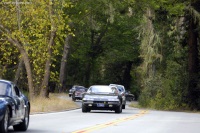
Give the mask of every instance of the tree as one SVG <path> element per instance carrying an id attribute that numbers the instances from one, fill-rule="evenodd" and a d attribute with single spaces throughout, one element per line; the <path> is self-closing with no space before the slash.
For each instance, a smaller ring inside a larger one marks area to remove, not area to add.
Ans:
<path id="1" fill-rule="evenodd" d="M 6 4 L 8 5 L 3 5 L 1 9 L 1 14 L 0 31 L 3 37 L 12 45 L 17 47 L 20 53 L 21 54 L 24 61 L 28 77 L 29 91 L 29 95 L 30 99 L 33 99 L 34 95 L 34 91 L 32 75 L 31 67 L 28 55 L 26 49 L 22 46 L 25 45 L 23 40 L 21 40 L 17 37 L 18 33 L 19 35 L 20 29 L 19 30 L 16 22 L 15 19 L 18 19 L 18 17 L 10 15 L 11 14 L 9 13 L 14 14 L 16 7 L 12 5 Z M 12 32 L 13 29 L 16 32 Z M 11 28 L 13 27 L 17 27 L 18 28 Z"/>
<path id="2" fill-rule="evenodd" d="M 62 92 L 64 88 L 66 83 L 65 84 L 66 72 L 66 68 L 68 56 L 69 51 L 70 47 L 70 42 L 72 38 L 72 35 L 68 35 L 65 40 L 64 46 L 63 53 L 61 61 L 60 69 L 59 80 L 59 92 Z"/>
<path id="3" fill-rule="evenodd" d="M 200 14 L 197 7 L 200 5 L 200 2 L 196 1 L 192 1 L 194 2 L 191 2 L 191 6 L 188 9 L 189 16 L 188 17 L 189 21 L 188 36 L 188 45 L 189 49 L 188 58 L 189 79 L 188 98 L 190 107 L 194 109 L 200 109 L 200 101 L 199 103 L 200 97 L 200 88 L 198 84 L 199 84 L 199 47 L 198 40 L 199 36 L 199 32 L 197 29 L 200 25 Z"/>
<path id="4" fill-rule="evenodd" d="M 33 2 L 22 2 L 20 3 L 16 2 L 17 6 L 14 4 L 5 2 L 2 4 L 3 8 L 1 8 L 1 18 L 0 26 L 1 32 L 3 37 L 8 40 L 9 43 L 18 48 L 25 64 L 26 69 L 28 78 L 30 99 L 34 98 L 33 97 L 35 93 L 37 96 L 40 91 L 42 96 L 48 97 L 48 85 L 50 74 L 50 67 L 54 66 L 51 62 L 53 57 L 52 53 L 55 55 L 59 53 L 57 49 L 62 45 L 55 41 L 57 33 L 58 37 L 62 39 L 67 35 L 62 33 L 67 27 L 65 23 L 67 17 L 63 12 L 62 8 L 66 8 L 69 6 L 67 2 L 61 1 L 54 1 L 54 4 L 50 1 L 39 1 L 37 0 Z M 17 10 L 20 10 L 20 14 L 13 13 Z M 36 89 L 34 90 L 33 83 Z M 34 74 L 32 76 L 32 70 Z M 21 16 L 19 20 L 19 15 Z M 20 28 L 17 26 L 20 25 Z"/>

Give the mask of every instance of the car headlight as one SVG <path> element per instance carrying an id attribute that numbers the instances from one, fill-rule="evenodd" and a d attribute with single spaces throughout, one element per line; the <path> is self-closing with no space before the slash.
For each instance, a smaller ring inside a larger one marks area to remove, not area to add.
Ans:
<path id="1" fill-rule="evenodd" d="M 119 99 L 114 98 L 112 99 L 108 99 L 108 101 L 117 101 L 118 103 Z"/>
<path id="2" fill-rule="evenodd" d="M 93 101 L 95 99 L 93 98 L 89 98 L 85 97 L 81 100 L 88 101 Z"/>
<path id="3" fill-rule="evenodd" d="M 89 101 L 93 101 L 94 99 L 94 97 L 89 95 L 84 95 L 83 100 Z"/>

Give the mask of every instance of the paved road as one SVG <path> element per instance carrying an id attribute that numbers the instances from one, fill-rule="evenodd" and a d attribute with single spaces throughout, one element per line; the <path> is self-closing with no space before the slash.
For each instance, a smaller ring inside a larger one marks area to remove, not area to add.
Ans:
<path id="1" fill-rule="evenodd" d="M 200 133 L 200 114 L 192 113 L 176 112 L 162 111 L 144 110 L 133 108 L 127 107 L 121 114 L 117 114 L 111 111 L 92 111 L 89 113 L 82 113 L 80 109 L 70 111 L 55 113 L 39 114 L 30 116 L 30 123 L 29 128 L 25 133 L 89 133 L 87 132 L 96 133 L 134 133 L 132 132 L 139 133 Z M 14 133 L 11 127 L 9 131 L 10 132 Z M 20 133 L 19 131 L 15 133 Z"/>

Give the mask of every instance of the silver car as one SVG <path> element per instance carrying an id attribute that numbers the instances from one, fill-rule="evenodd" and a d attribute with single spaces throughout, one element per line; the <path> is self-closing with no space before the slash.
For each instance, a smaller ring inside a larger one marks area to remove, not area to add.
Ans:
<path id="1" fill-rule="evenodd" d="M 126 92 L 125 87 L 123 85 L 115 84 L 111 84 L 108 86 L 113 86 L 117 87 L 118 91 L 119 89 L 120 94 L 122 97 L 122 109 L 125 109 L 126 103 L 126 95 L 125 97 Z"/>
<path id="2" fill-rule="evenodd" d="M 115 113 L 121 113 L 122 111 L 122 99 L 121 95 L 120 95 L 118 90 L 115 86 L 101 85 L 92 85 L 83 96 L 82 103 L 82 112 L 90 112 L 92 110 L 108 110 L 115 111 Z"/>

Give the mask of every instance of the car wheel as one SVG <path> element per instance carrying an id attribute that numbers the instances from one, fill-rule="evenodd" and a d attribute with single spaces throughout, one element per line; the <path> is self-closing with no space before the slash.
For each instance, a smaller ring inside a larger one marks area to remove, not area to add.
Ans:
<path id="1" fill-rule="evenodd" d="M 24 118 L 20 124 L 16 125 L 13 126 L 14 130 L 17 131 L 26 131 L 28 127 L 29 123 L 29 106 L 27 106 L 27 108 L 25 110 L 25 114 Z"/>
<path id="2" fill-rule="evenodd" d="M 72 101 L 76 101 L 75 97 L 73 95 L 72 97 Z"/>
<path id="3" fill-rule="evenodd" d="M 4 115 L 2 120 L 0 122 L 0 133 L 7 133 L 9 124 L 10 116 L 10 112 L 8 107 L 7 107 Z"/>
<path id="4" fill-rule="evenodd" d="M 71 94 L 69 94 L 69 97 L 71 97 Z"/>
<path id="5" fill-rule="evenodd" d="M 136 99 L 133 97 L 132 100 L 133 101 Z"/>
<path id="6" fill-rule="evenodd" d="M 82 112 L 85 113 L 89 111 L 86 106 L 82 105 Z"/>
<path id="7" fill-rule="evenodd" d="M 125 105 L 122 105 L 122 109 L 125 109 Z"/>
<path id="8" fill-rule="evenodd" d="M 122 105 L 119 106 L 115 109 L 115 113 L 121 113 L 122 111 Z"/>
<path id="9" fill-rule="evenodd" d="M 75 94 L 72 94 L 72 101 L 76 101 Z"/>
<path id="10" fill-rule="evenodd" d="M 130 103 L 132 100 L 132 98 L 130 96 L 128 100 Z"/>

